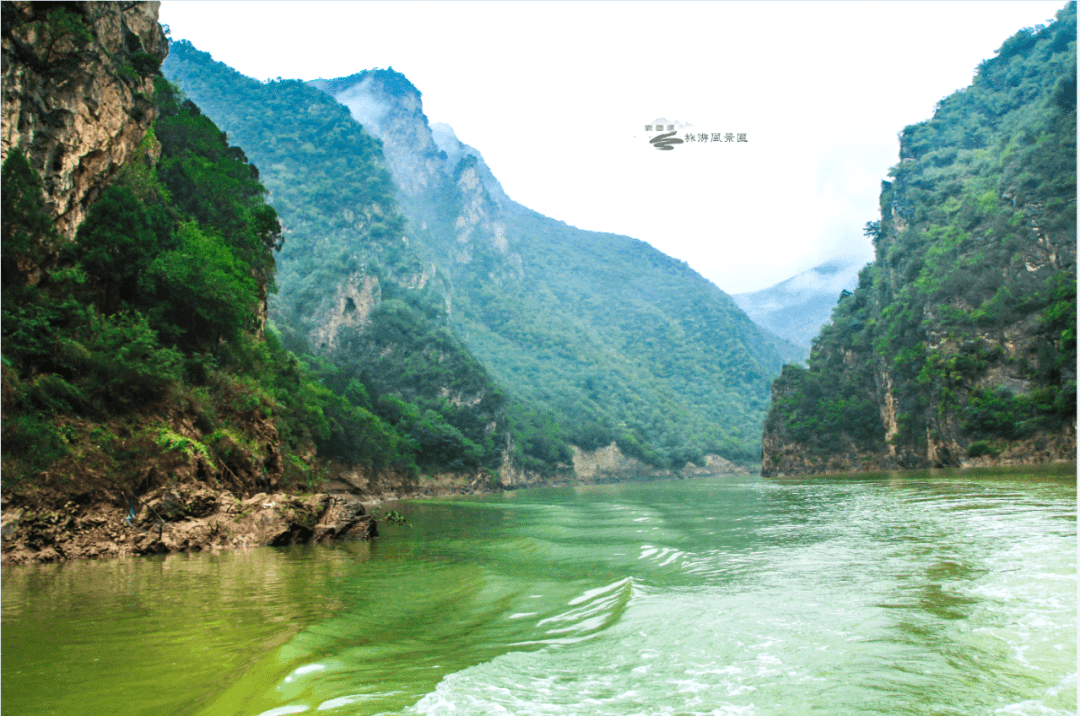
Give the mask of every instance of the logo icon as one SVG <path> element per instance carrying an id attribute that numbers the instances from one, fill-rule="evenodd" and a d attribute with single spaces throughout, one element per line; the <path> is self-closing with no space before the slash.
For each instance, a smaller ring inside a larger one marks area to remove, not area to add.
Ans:
<path id="1" fill-rule="evenodd" d="M 670 151 L 675 147 L 671 145 L 683 143 L 683 140 L 676 137 L 677 132 L 675 131 L 670 132 L 658 135 L 650 140 L 650 143 L 658 149 Z"/>

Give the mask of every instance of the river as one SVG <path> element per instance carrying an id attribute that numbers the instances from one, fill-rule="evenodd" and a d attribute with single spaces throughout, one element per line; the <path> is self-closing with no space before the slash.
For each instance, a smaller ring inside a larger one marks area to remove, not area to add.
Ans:
<path id="1" fill-rule="evenodd" d="M 2 592 L 2 699 L 10 714 L 329 714 L 578 714 L 584 715 L 797 714 L 1075 714 L 1077 710 L 1076 472 L 1073 465 L 1000 471 L 916 472 L 772 481 L 748 477 L 526 490 L 477 498 L 397 503 L 410 525 L 382 525 L 380 541 L 3 569 Z"/>

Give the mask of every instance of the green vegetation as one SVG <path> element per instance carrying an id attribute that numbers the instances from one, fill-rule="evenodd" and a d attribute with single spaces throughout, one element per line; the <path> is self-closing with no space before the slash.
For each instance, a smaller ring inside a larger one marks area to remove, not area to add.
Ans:
<path id="1" fill-rule="evenodd" d="M 40 54 L 46 64 L 62 61 L 67 53 L 73 49 L 77 51 L 83 49 L 92 42 L 93 36 L 81 14 L 74 12 L 69 8 L 58 5 L 57 7 L 48 9 L 44 29 L 41 45 L 45 50 Z"/>
<path id="2" fill-rule="evenodd" d="M 860 272 L 859 286 L 854 293 L 842 292 L 830 323 L 825 325 L 815 343 L 809 367 L 786 365 L 776 383 L 783 388 L 776 390 L 766 427 L 770 431 L 784 430 L 789 437 L 817 455 L 824 456 L 847 447 L 842 441 L 846 438 L 857 449 L 870 449 L 879 444 L 884 436 L 874 389 L 874 376 L 871 361 L 862 360 L 854 363 L 845 359 L 844 351 L 822 351 L 821 346 L 841 345 L 861 354 L 869 349 L 865 328 L 870 308 L 867 287 L 873 276 L 873 267 L 867 266 Z"/>
<path id="3" fill-rule="evenodd" d="M 767 423 L 770 431 L 822 453 L 841 451 L 849 440 L 868 452 L 884 450 L 881 406 L 891 393 L 898 429 L 890 440 L 914 467 L 927 453 L 928 440 L 952 436 L 971 456 L 999 454 L 1007 443 L 1041 433 L 1059 433 L 1075 420 L 1076 232 L 1076 7 L 1070 2 L 1051 26 L 1022 30 L 1003 44 L 996 57 L 981 64 L 971 86 L 941 100 L 932 119 L 902 132 L 900 158 L 881 194 L 882 221 L 867 224 L 866 232 L 875 242 L 877 260 L 864 271 L 855 294 L 841 301 L 815 343 L 807 370 L 786 370 L 775 386 L 776 398 Z"/>
<path id="4" fill-rule="evenodd" d="M 253 165 L 197 107 L 160 77 L 154 94 L 159 117 L 132 160 L 93 204 L 74 241 L 63 243 L 46 213 L 40 179 L 19 150 L 13 150 L 2 166 L 4 471 L 4 487 L 23 485 L 47 471 L 70 483 L 84 476 L 129 490 L 154 455 L 176 454 L 207 463 L 226 476 L 246 470 L 265 484 L 267 465 L 293 484 L 304 485 L 320 474 L 309 458 L 315 443 L 330 457 L 345 449 L 351 462 L 415 467 L 427 443 L 399 430 L 366 407 L 340 397 L 319 381 L 322 376 L 285 349 L 278 333 L 265 325 L 262 302 L 275 285 L 274 250 L 282 246 L 281 227 Z M 456 433 L 436 417 L 424 414 L 414 430 L 448 454 Z M 191 420 L 201 439 L 178 433 L 172 420 Z"/>
<path id="5" fill-rule="evenodd" d="M 478 259 L 452 274 L 458 326 L 478 356 L 511 391 L 558 416 L 570 443 L 589 449 L 617 442 L 623 451 L 652 464 L 668 466 L 700 461 L 710 452 L 741 462 L 752 462 L 758 454 L 757 431 L 768 403 L 767 384 L 782 362 L 772 346 L 729 298 L 682 263 L 627 237 L 581 231 L 512 204 L 503 215 L 515 234 L 525 272 L 519 280 L 489 281 L 489 270 L 472 270 Z"/>

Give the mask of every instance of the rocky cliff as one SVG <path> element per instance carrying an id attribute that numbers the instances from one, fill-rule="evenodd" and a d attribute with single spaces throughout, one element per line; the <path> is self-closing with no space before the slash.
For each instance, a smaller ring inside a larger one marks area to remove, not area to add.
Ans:
<path id="1" fill-rule="evenodd" d="M 861 272 L 855 292 L 844 296 L 814 343 L 808 369 L 788 365 L 773 386 L 773 401 L 764 431 L 762 475 L 771 476 L 860 470 L 1009 464 L 1076 459 L 1076 10 L 1071 2 L 1050 26 L 1023 30 L 1003 44 L 996 57 L 981 64 L 972 86 L 940 101 L 932 120 L 903 129 L 899 163 L 881 189 L 881 219 L 866 226 L 875 243 L 876 261 Z"/>
<path id="2" fill-rule="evenodd" d="M 397 198 L 411 223 L 410 236 L 451 282 L 462 274 L 472 274 L 479 266 L 489 281 L 502 282 L 522 279 L 522 256 L 510 248 L 504 209 L 511 203 L 478 150 L 461 142 L 447 124 L 430 125 L 422 107 L 422 93 L 402 75 L 391 70 L 369 70 L 344 78 L 311 81 L 310 85 L 330 95 L 348 109 L 352 117 L 382 142 L 383 153 L 397 189 Z M 455 292 L 451 287 L 448 293 L 452 302 Z"/>
<path id="3" fill-rule="evenodd" d="M 131 158 L 153 120 L 153 79 L 168 51 L 167 39 L 157 21 L 158 3 L 77 2 L 47 3 L 19 0 L 2 4 L 2 134 L 0 138 L 0 157 L 6 159 L 11 149 L 20 147 L 43 180 L 48 208 L 60 233 L 70 239 L 109 179 Z"/>
<path id="4" fill-rule="evenodd" d="M 264 334 L 266 292 L 274 273 L 273 249 L 280 244 L 280 226 L 253 165 L 194 105 L 177 97 L 158 71 L 168 48 L 153 3 L 69 2 L 3 2 L 3 57 L 3 242 L 2 484 L 0 526 L 5 564 L 320 540 L 343 535 L 372 536 L 375 527 L 358 500 L 323 495 L 301 500 L 294 493 L 319 481 L 311 436 L 322 413 L 298 362 Z"/>

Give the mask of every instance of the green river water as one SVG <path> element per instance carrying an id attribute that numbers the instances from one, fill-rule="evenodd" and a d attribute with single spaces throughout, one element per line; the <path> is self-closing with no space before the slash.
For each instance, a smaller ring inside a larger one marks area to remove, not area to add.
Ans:
<path id="1" fill-rule="evenodd" d="M 519 491 L 479 498 L 397 503 L 412 526 L 382 525 L 379 541 L 3 569 L 2 577 L 2 703 L 4 714 L 331 714 L 554 714 L 609 715 L 770 714 L 1075 714 L 1077 710 L 1076 466 L 998 471 L 920 472 L 772 481 L 746 477 Z"/>

